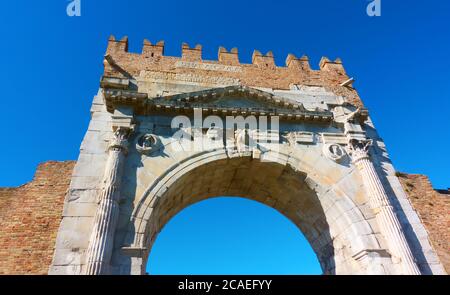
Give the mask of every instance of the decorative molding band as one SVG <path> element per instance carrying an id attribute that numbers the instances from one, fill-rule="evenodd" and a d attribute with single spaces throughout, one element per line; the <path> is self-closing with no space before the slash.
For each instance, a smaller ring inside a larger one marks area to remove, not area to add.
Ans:
<path id="1" fill-rule="evenodd" d="M 335 144 L 346 145 L 348 144 L 348 140 L 345 134 L 339 133 L 320 133 L 322 140 L 324 144 Z"/>
<path id="2" fill-rule="evenodd" d="M 126 247 L 125 246 L 121 248 L 122 253 L 131 257 L 135 257 L 139 258 L 146 257 L 144 256 L 148 253 L 148 249 L 145 247 L 132 246 Z"/>
<path id="3" fill-rule="evenodd" d="M 104 76 L 101 78 L 100 85 L 103 88 L 107 88 L 120 89 L 125 90 L 129 88 L 130 84 L 130 80 L 125 78 L 110 77 Z"/>
<path id="4" fill-rule="evenodd" d="M 285 108 L 281 109 L 269 108 L 239 107 L 227 107 L 200 103 L 209 96 L 219 98 L 217 90 L 211 91 L 207 91 L 200 96 L 194 93 L 166 97 L 162 100 L 148 99 L 148 94 L 125 90 L 109 89 L 104 89 L 104 93 L 105 103 L 108 111 L 112 113 L 117 105 L 130 105 L 134 107 L 136 114 L 149 114 L 153 112 L 164 112 L 187 113 L 193 112 L 196 108 L 202 109 L 206 114 L 223 115 L 231 115 L 235 116 L 240 115 L 246 116 L 250 115 L 259 116 L 278 116 L 284 120 L 302 121 L 329 122 L 333 121 L 333 115 L 331 111 L 317 109 L 314 111 L 307 110 L 300 104 L 292 105 L 286 102 L 282 104 Z M 233 87 L 229 88 L 224 88 L 219 91 L 222 95 L 236 93 L 247 93 L 251 96 L 262 96 L 272 100 L 274 104 L 281 105 L 281 100 L 265 92 L 245 87 Z"/>
<path id="5" fill-rule="evenodd" d="M 107 110 L 112 113 L 117 105 L 128 105 L 138 108 L 136 109 L 143 108 L 148 97 L 148 93 L 140 93 L 135 91 L 125 90 L 111 89 L 103 89 L 103 93 L 106 106 Z"/>
<path id="6" fill-rule="evenodd" d="M 208 114 L 221 116 L 235 116 L 240 115 L 247 116 L 252 115 L 257 116 L 279 116 L 282 120 L 303 121 L 326 122 L 330 122 L 334 119 L 332 113 L 326 112 L 295 111 L 289 112 L 282 110 L 258 108 L 253 108 L 249 107 L 247 108 L 239 107 L 241 108 L 226 107 L 213 105 L 191 104 L 175 104 L 168 103 L 164 104 L 148 104 L 146 114 L 153 112 L 164 112 L 187 113 L 191 113 L 195 109 L 202 109 L 203 113 Z"/>

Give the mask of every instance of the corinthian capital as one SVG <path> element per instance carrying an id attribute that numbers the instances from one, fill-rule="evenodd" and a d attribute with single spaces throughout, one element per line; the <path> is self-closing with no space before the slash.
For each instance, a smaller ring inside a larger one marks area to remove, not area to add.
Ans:
<path id="1" fill-rule="evenodd" d="M 371 139 L 367 139 L 363 140 L 352 139 L 349 143 L 349 153 L 351 156 L 353 162 L 355 163 L 363 159 L 368 159 L 369 157 L 369 149 L 373 142 Z"/>
<path id="2" fill-rule="evenodd" d="M 132 132 L 132 128 L 119 126 L 114 132 L 114 137 L 111 141 L 109 146 L 109 150 L 118 150 L 126 152 L 128 151 L 128 147 L 129 143 L 128 144 L 128 139 Z"/>

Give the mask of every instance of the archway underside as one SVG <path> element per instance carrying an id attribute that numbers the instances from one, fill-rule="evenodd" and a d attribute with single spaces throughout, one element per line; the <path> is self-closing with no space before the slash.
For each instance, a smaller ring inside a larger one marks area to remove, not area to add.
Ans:
<path id="1" fill-rule="evenodd" d="M 152 211 L 146 224 L 145 233 L 142 237 L 146 250 L 151 248 L 158 234 L 169 220 L 179 212 L 188 206 L 206 199 L 221 196 L 239 196 L 260 202 L 275 209 L 292 221 L 304 234 L 316 254 L 325 274 L 336 274 L 336 266 L 337 260 L 341 261 L 345 260 L 342 247 L 338 249 L 334 246 L 339 239 L 331 237 L 330 225 L 318 195 L 305 183 L 306 175 L 293 169 L 290 165 L 283 165 L 273 162 L 264 162 L 248 157 L 237 157 L 218 160 L 206 163 L 195 168 L 177 178 L 158 199 L 160 200 L 152 206 Z M 149 253 L 146 253 L 141 264 L 145 267 Z M 339 244 L 346 244 L 341 240 Z"/>

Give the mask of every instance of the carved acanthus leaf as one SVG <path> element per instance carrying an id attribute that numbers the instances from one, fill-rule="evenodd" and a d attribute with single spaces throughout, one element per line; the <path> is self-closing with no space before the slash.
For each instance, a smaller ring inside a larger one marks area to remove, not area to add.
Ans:
<path id="1" fill-rule="evenodd" d="M 360 140 L 352 139 L 349 143 L 349 152 L 353 160 L 353 162 L 357 162 L 361 159 L 370 157 L 369 156 L 369 149 L 373 142 L 371 139 Z"/>

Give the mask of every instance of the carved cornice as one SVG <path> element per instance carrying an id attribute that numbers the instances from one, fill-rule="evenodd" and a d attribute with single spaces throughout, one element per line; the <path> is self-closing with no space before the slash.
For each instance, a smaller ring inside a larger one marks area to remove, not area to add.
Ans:
<path id="1" fill-rule="evenodd" d="M 136 108 L 143 108 L 149 95 L 146 93 L 141 93 L 134 91 L 127 90 L 111 89 L 104 89 L 103 92 L 106 107 L 109 112 L 114 112 L 115 106 L 120 105 L 128 105 L 132 106 Z"/>
<path id="2" fill-rule="evenodd" d="M 130 80 L 126 78 L 110 77 L 102 76 L 100 83 L 100 86 L 103 88 L 121 89 L 125 90 L 129 88 L 130 86 Z"/>
<path id="3" fill-rule="evenodd" d="M 165 104 L 147 104 L 147 113 L 154 111 L 163 112 L 175 112 L 188 113 L 192 112 L 195 108 L 202 109 L 204 113 L 221 116 L 235 116 L 239 115 L 246 116 L 252 115 L 257 116 L 278 116 L 283 120 L 304 121 L 327 122 L 331 122 L 333 119 L 333 114 L 327 111 L 320 112 L 322 111 L 313 112 L 315 111 L 289 111 L 283 110 L 248 107 L 227 107 L 215 105 L 192 104 L 164 103 Z"/>
<path id="4" fill-rule="evenodd" d="M 279 116 L 283 119 L 322 121 L 328 121 L 332 120 L 333 116 L 331 112 L 317 108 L 314 110 L 307 110 L 302 104 L 292 100 L 278 96 L 268 92 L 244 86 L 230 86 L 228 87 L 218 88 L 201 91 L 180 94 L 164 97 L 164 99 L 158 99 L 154 100 L 150 107 L 157 110 L 183 110 L 197 108 L 201 108 L 205 112 L 220 115 L 242 115 L 246 116 L 250 115 L 261 116 Z M 267 104 L 267 107 L 230 107 L 214 105 L 214 101 L 224 97 L 239 97 L 256 100 L 261 102 Z"/>
<path id="5" fill-rule="evenodd" d="M 301 103 L 285 98 L 273 94 L 268 92 L 244 86 L 229 86 L 227 87 L 210 89 L 206 90 L 167 96 L 163 98 L 166 100 L 175 101 L 181 103 L 188 102 L 192 103 L 205 102 L 223 97 L 243 97 L 256 99 L 277 106 L 296 110 L 297 109 L 304 111 L 306 110 Z"/>
<path id="6" fill-rule="evenodd" d="M 113 112 L 117 105 L 130 105 L 134 107 L 136 114 L 146 115 L 155 112 L 188 113 L 192 113 L 195 108 L 202 109 L 204 113 L 222 116 L 235 116 L 239 115 L 246 116 L 252 115 L 257 116 L 278 116 L 283 120 L 303 121 L 326 122 L 331 122 L 333 119 L 333 115 L 330 111 L 317 108 L 314 110 L 308 110 L 300 103 L 276 96 L 270 93 L 247 87 L 241 86 L 233 86 L 221 88 L 181 94 L 159 98 L 148 99 L 148 94 L 129 90 L 111 89 L 104 89 L 104 95 L 106 107 L 109 112 Z M 267 107 L 232 107 L 219 105 L 215 105 L 212 101 L 220 98 L 229 96 L 235 96 L 260 100 L 269 104 Z"/>

